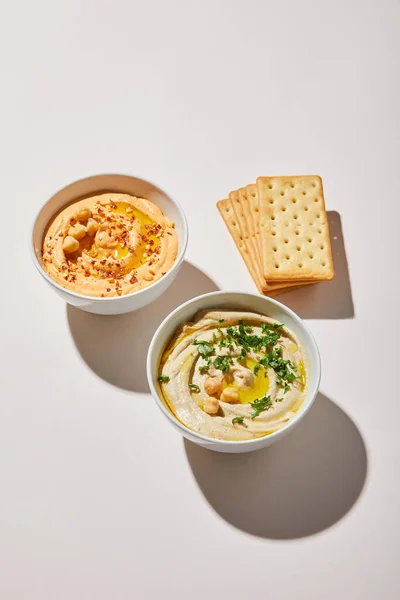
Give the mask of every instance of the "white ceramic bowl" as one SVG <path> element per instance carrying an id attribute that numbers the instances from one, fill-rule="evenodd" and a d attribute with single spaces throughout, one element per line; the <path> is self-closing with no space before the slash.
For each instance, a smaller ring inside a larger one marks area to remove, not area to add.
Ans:
<path id="1" fill-rule="evenodd" d="M 59 191 L 47 201 L 38 214 L 34 222 L 33 227 L 30 248 L 34 264 L 47 283 L 67 302 L 76 307 L 89 312 L 108 315 L 119 314 L 136 310 L 150 303 L 164 293 L 176 276 L 185 254 L 188 237 L 188 230 L 186 218 L 181 207 L 161 190 L 152 184 L 144 180 L 129 176 L 121 175 L 105 174 L 86 178 L 71 184 Z M 85 196 L 100 193 L 107 191 L 130 194 L 148 199 L 158 206 L 169 219 L 174 222 L 178 240 L 178 255 L 172 268 L 158 281 L 142 290 L 127 295 L 108 298 L 96 298 L 82 295 L 69 290 L 59 285 L 44 271 L 41 256 L 42 244 L 47 226 L 54 216 L 67 205 Z"/>
<path id="2" fill-rule="evenodd" d="M 321 372 L 320 356 L 315 340 L 301 319 L 290 309 L 276 300 L 258 295 L 238 292 L 222 292 L 206 294 L 195 298 L 183 304 L 174 310 L 160 325 L 154 335 L 148 350 L 147 361 L 147 377 L 151 392 L 158 406 L 171 423 L 184 437 L 197 444 L 206 448 L 220 452 L 235 453 L 247 452 L 267 447 L 288 434 L 304 416 L 312 405 L 318 391 Z M 293 331 L 303 345 L 308 356 L 310 372 L 305 391 L 305 400 L 294 418 L 283 428 L 269 435 L 257 439 L 246 441 L 230 441 L 218 440 L 196 433 L 180 423 L 168 409 L 163 400 L 157 380 L 159 362 L 163 351 L 178 326 L 192 319 L 199 310 L 213 308 L 231 308 L 265 314 L 284 324 Z"/>

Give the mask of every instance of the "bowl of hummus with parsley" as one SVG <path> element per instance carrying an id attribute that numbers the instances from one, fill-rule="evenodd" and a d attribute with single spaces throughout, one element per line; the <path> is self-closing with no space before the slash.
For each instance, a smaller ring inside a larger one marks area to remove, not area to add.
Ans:
<path id="1" fill-rule="evenodd" d="M 182 210 L 163 192 L 150 183 L 133 177 L 114 175 L 102 175 L 81 180 L 60 191 L 47 202 L 36 219 L 33 234 L 33 259 L 40 272 L 67 301 L 86 310 L 103 314 L 114 314 L 139 308 L 159 296 L 172 281 L 183 258 L 187 240 L 187 225 Z"/>
<path id="2" fill-rule="evenodd" d="M 304 415 L 312 404 L 318 390 L 320 375 L 319 353 L 314 340 L 299 317 L 284 305 L 273 299 L 249 294 L 217 292 L 191 300 L 180 307 L 166 319 L 154 336 L 148 355 L 148 373 L 149 385 L 158 405 L 171 422 L 189 439 L 208 448 L 225 452 L 249 451 L 266 446 L 286 434 Z"/>

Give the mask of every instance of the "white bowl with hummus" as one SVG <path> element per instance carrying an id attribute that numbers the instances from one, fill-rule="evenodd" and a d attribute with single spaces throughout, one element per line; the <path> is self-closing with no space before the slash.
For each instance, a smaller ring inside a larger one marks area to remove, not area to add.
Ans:
<path id="1" fill-rule="evenodd" d="M 304 416 L 312 405 L 319 388 L 321 369 L 319 352 L 315 340 L 303 322 L 292 310 L 272 298 L 238 292 L 213 292 L 186 302 L 171 313 L 158 328 L 150 345 L 147 358 L 147 376 L 151 392 L 158 406 L 170 422 L 185 438 L 208 449 L 229 453 L 248 452 L 268 446 L 286 435 Z"/>
<path id="2" fill-rule="evenodd" d="M 184 213 L 180 206 L 155 185 L 135 177 L 120 175 L 99 175 L 80 180 L 65 187 L 50 198 L 38 213 L 33 226 L 30 249 L 35 266 L 46 281 L 65 301 L 76 307 L 89 312 L 108 315 L 124 313 L 139 309 L 159 297 L 173 281 L 183 260 L 187 245 L 188 229 Z"/>

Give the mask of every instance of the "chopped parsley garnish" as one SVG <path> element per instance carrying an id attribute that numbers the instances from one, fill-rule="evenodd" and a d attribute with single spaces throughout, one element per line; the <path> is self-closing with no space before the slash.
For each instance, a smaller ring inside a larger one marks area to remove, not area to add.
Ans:
<path id="1" fill-rule="evenodd" d="M 244 416 L 237 416 L 232 419 L 232 424 L 239 423 L 239 424 L 243 424 L 244 422 Z"/>
<path id="2" fill-rule="evenodd" d="M 280 333 L 275 329 L 279 329 L 268 324 L 262 323 L 261 327 L 263 335 L 257 335 L 253 333 L 253 326 L 245 325 L 243 321 L 240 321 L 238 326 L 234 327 L 227 327 L 227 340 L 228 344 L 234 343 L 246 351 L 253 350 L 257 352 L 264 348 L 267 349 L 268 347 L 276 344 L 280 337 Z"/>
<path id="3" fill-rule="evenodd" d="M 261 335 L 254 334 L 254 327 L 240 320 L 238 325 L 226 327 L 226 333 L 217 326 L 218 337 L 214 332 L 210 341 L 197 339 L 192 342 L 198 348 L 198 352 L 205 362 L 199 368 L 200 373 L 205 373 L 213 366 L 224 373 L 230 373 L 230 366 L 234 364 L 234 359 L 228 354 L 234 350 L 238 361 L 245 361 L 249 352 L 261 353 L 264 355 L 254 367 L 253 372 L 256 377 L 262 365 L 265 370 L 266 377 L 268 366 L 276 372 L 276 386 L 284 389 L 284 393 L 290 390 L 290 385 L 298 378 L 296 365 L 289 360 L 282 359 L 282 347 L 278 344 L 283 324 L 277 323 L 260 323 Z M 215 355 L 215 348 L 226 349 L 227 355 Z M 219 319 L 220 324 L 225 319 Z"/>
<path id="4" fill-rule="evenodd" d="M 198 385 L 190 383 L 189 386 L 189 388 L 193 390 L 195 392 L 200 392 L 200 387 Z"/>
<path id="5" fill-rule="evenodd" d="M 261 327 L 264 333 L 267 330 L 278 330 L 282 328 L 283 326 L 283 324 L 277 323 L 263 323 L 262 322 Z"/>
<path id="6" fill-rule="evenodd" d="M 297 377 L 295 372 L 297 369 L 296 365 L 289 360 L 282 359 L 282 348 L 274 348 L 262 359 L 259 362 L 265 369 L 269 366 L 275 371 L 277 378 L 276 382 L 279 387 L 284 387 L 285 385 L 293 383 Z"/>
<path id="7" fill-rule="evenodd" d="M 224 323 L 225 321 L 226 320 L 222 318 L 221 320 L 220 318 L 218 322 L 220 323 Z"/>
<path id="8" fill-rule="evenodd" d="M 202 375 L 209 370 L 212 365 L 217 369 L 218 369 L 225 373 L 229 373 L 230 369 L 230 365 L 234 362 L 232 357 L 228 356 L 222 356 L 218 355 L 213 361 L 208 357 L 206 364 L 199 366 L 199 371 Z"/>
<path id="9" fill-rule="evenodd" d="M 250 403 L 253 409 L 253 411 L 251 415 L 251 419 L 253 420 L 262 412 L 269 409 L 272 405 L 272 401 L 270 397 L 271 396 L 264 396 L 263 398 L 257 399 Z"/>
<path id="10" fill-rule="evenodd" d="M 203 342 L 205 341 L 197 342 L 195 339 L 194 345 L 197 345 L 199 354 L 204 358 L 206 358 L 214 353 L 214 349 L 210 344 L 209 342 Z"/>
<path id="11" fill-rule="evenodd" d="M 280 335 L 279 330 L 284 326 L 281 324 L 277 324 L 279 323 L 273 324 L 261 323 L 261 325 L 262 333 L 266 336 L 267 340 L 266 341 L 270 343 L 265 345 L 272 345 L 276 344 L 280 337 Z"/>
<path id="12" fill-rule="evenodd" d="M 215 367 L 215 368 L 227 373 L 230 371 L 230 367 L 233 363 L 233 359 L 231 357 L 227 356 L 217 356 L 213 362 L 212 363 Z"/>
<path id="13" fill-rule="evenodd" d="M 240 320 L 239 323 L 239 328 L 243 328 L 245 332 L 251 333 L 253 331 L 253 327 L 249 325 L 246 325 L 243 320 Z"/>
<path id="14" fill-rule="evenodd" d="M 158 379 L 158 382 L 163 383 L 168 383 L 170 380 L 169 376 L 160 375 L 157 379 Z"/>
<path id="15" fill-rule="evenodd" d="M 241 351 L 239 356 L 239 360 L 243 360 L 245 359 L 247 355 L 247 351 L 243 348 L 241 348 Z"/>

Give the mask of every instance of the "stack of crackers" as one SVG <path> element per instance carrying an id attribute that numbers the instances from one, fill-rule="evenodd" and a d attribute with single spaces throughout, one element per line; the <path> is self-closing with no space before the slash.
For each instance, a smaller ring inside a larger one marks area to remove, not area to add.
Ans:
<path id="1" fill-rule="evenodd" d="M 217 205 L 221 215 L 260 293 L 267 295 L 273 295 L 311 283 L 330 280 L 334 277 L 334 271 L 331 250 L 328 223 L 323 192 L 322 181 L 319 176 L 289 176 L 285 177 L 259 177 L 256 183 L 229 193 L 229 198 L 219 201 Z"/>

